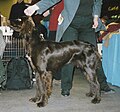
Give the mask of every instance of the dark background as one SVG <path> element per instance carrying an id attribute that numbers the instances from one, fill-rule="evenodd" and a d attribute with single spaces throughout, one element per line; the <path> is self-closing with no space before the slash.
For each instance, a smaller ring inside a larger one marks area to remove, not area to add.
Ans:
<path id="1" fill-rule="evenodd" d="M 101 17 L 106 16 L 110 19 L 120 19 L 120 0 L 103 0 L 102 10 L 101 15 Z"/>

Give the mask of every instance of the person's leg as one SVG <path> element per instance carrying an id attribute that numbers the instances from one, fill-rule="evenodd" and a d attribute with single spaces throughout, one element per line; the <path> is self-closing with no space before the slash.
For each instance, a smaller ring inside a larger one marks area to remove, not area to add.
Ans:
<path id="1" fill-rule="evenodd" d="M 61 86 L 62 92 L 60 93 L 64 96 L 67 96 L 65 95 L 69 96 L 70 94 L 70 89 L 72 88 L 73 74 L 74 66 L 71 64 L 67 64 L 69 65 L 66 65 L 62 68 L 61 73 Z M 78 35 L 77 31 L 73 28 L 72 27 L 68 27 L 68 28 L 65 32 L 62 38 L 62 41 L 66 41 L 77 40 Z"/>
<path id="2" fill-rule="evenodd" d="M 61 86 L 62 92 L 60 93 L 64 96 L 67 96 L 65 95 L 69 96 L 70 95 L 70 91 L 72 87 L 73 75 L 74 66 L 71 64 L 67 64 L 69 65 L 65 65 L 62 69 L 61 74 Z"/>
<path id="3" fill-rule="evenodd" d="M 108 92 L 112 90 L 109 86 L 107 82 L 107 79 L 104 73 L 103 67 L 102 66 L 102 62 L 100 60 L 98 64 L 99 64 L 99 68 L 98 66 L 96 73 L 97 72 L 98 81 L 100 84 L 100 90 L 103 91 Z"/>

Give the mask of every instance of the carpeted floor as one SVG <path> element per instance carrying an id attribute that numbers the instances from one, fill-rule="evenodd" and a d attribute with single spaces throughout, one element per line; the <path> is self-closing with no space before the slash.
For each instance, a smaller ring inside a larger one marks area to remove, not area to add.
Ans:
<path id="1" fill-rule="evenodd" d="M 118 87 L 113 86 L 109 85 L 115 90 L 115 93 L 107 94 L 102 93 L 102 100 L 100 104 L 92 104 L 91 101 L 92 98 L 89 98 L 84 95 L 89 91 L 89 86 L 87 82 L 83 76 L 81 75 L 80 74 L 79 70 L 76 70 L 75 72 L 73 84 L 73 88 L 72 88 L 70 97 L 62 97 L 60 93 L 61 93 L 60 88 L 60 82 L 56 83 L 57 82 L 54 82 L 53 87 L 53 92 L 47 106 L 42 108 L 38 108 L 35 103 L 29 102 L 29 98 L 33 97 L 35 94 L 35 83 L 33 88 L 29 90 L 25 90 L 13 91 L 8 90 L 0 91 L 0 112 L 120 112 L 120 88 Z"/>

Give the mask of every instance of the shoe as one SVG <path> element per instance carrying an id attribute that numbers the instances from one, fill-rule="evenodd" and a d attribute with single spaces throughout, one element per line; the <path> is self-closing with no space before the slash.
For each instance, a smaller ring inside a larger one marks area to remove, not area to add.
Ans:
<path id="1" fill-rule="evenodd" d="M 70 94 L 70 90 L 62 90 L 61 95 L 64 96 L 69 96 Z"/>
<path id="2" fill-rule="evenodd" d="M 111 89 L 105 90 L 101 90 L 102 93 L 107 94 L 115 93 L 115 90 L 110 88 Z"/>

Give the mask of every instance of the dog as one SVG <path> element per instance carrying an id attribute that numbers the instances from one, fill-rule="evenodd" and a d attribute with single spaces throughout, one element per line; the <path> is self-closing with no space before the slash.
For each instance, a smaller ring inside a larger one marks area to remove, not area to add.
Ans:
<path id="1" fill-rule="evenodd" d="M 37 30 L 36 31 L 34 23 L 31 18 L 32 17 L 27 17 L 25 18 L 27 19 L 21 20 L 19 25 L 12 26 L 13 29 L 19 32 L 19 34 L 21 37 L 21 38 L 25 39 L 25 45 L 27 57 L 35 73 L 36 81 L 36 93 L 35 97 L 34 97 L 29 100 L 36 103 L 38 107 L 43 107 L 47 105 L 48 103 L 48 99 L 50 96 L 52 92 L 52 74 L 60 68 L 62 68 L 64 65 L 72 63 L 73 64 L 78 68 L 80 68 L 82 69 L 84 74 L 90 85 L 90 89 L 89 93 L 85 94 L 89 97 L 94 97 L 91 102 L 95 104 L 98 103 L 100 103 L 101 99 L 100 91 L 100 87 L 99 83 L 97 79 L 96 70 L 99 66 L 98 63 L 100 60 L 101 59 L 97 49 L 92 45 L 89 43 L 75 40 L 73 41 L 60 42 L 56 42 L 44 40 L 43 36 L 39 34 Z"/>

